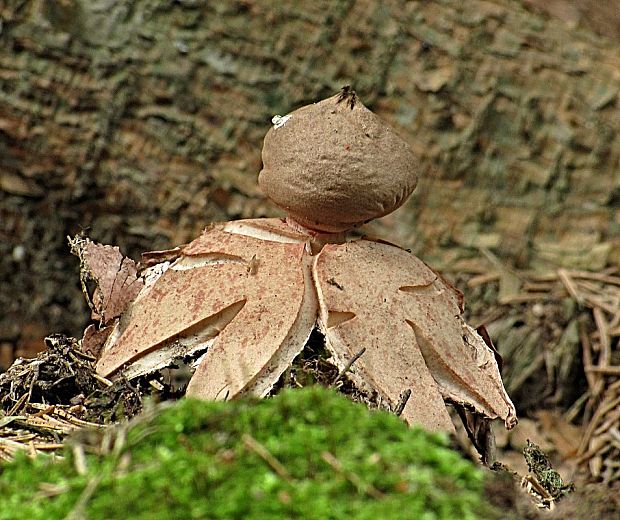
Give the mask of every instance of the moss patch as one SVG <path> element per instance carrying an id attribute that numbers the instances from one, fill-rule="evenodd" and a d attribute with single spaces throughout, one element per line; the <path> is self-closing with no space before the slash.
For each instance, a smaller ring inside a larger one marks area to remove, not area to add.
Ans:
<path id="1" fill-rule="evenodd" d="M 229 519 L 242 518 L 368 519 L 385 518 L 445 519 L 494 518 L 493 512 L 483 499 L 483 472 L 447 447 L 445 438 L 409 428 L 392 414 L 369 410 L 319 386 L 300 390 L 285 390 L 274 398 L 260 401 L 247 399 L 226 403 L 208 403 L 188 399 L 157 407 L 125 425 L 102 432 L 85 432 L 71 441 L 61 461 L 42 456 L 32 460 L 24 456 L 0 468 L 1 519 L 52 519 L 70 516 L 93 519 L 114 518 L 152 519 L 187 518 Z"/>

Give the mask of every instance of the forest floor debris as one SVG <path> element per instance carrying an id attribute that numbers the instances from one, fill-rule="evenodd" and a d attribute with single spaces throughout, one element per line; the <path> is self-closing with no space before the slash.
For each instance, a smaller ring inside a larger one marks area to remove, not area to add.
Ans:
<path id="1" fill-rule="evenodd" d="M 620 450 L 619 428 L 620 418 L 620 354 L 618 344 L 620 333 L 620 276 L 617 269 L 598 272 L 560 271 L 545 274 L 514 271 L 506 268 L 492 270 L 484 260 L 475 264 L 461 264 L 458 283 L 469 291 L 469 320 L 476 324 L 486 323 L 504 358 L 504 377 L 524 419 L 512 433 L 496 430 L 500 459 L 523 476 L 528 469 L 521 453 L 529 438 L 540 445 L 564 479 L 577 481 L 576 495 L 582 497 L 585 488 L 592 490 L 589 480 L 600 493 L 614 489 L 620 481 L 620 471 L 617 466 Z M 145 398 L 159 400 L 181 396 L 183 388 L 171 383 L 174 373 L 160 374 L 158 379 L 110 382 L 94 372 L 94 357 L 82 352 L 78 341 L 55 334 L 46 340 L 47 350 L 34 359 L 17 361 L 0 378 L 0 458 L 10 460 L 20 451 L 34 456 L 37 452 L 58 453 L 68 434 L 85 429 L 106 430 L 105 426 L 140 413 Z M 315 332 L 303 353 L 285 373 L 274 389 L 274 394 L 287 387 L 301 387 L 316 384 L 335 388 L 371 408 L 389 408 L 374 396 L 358 391 L 329 360 L 323 348 L 321 335 Z M 532 497 L 541 484 L 533 473 L 528 480 Z M 565 502 L 577 503 L 570 497 L 560 502 L 559 511 L 566 511 Z M 620 505 L 606 504 L 616 513 Z"/>
<path id="2" fill-rule="evenodd" d="M 475 325 L 485 323 L 504 360 L 503 377 L 507 390 L 515 402 L 522 419 L 519 429 L 536 428 L 544 431 L 548 441 L 564 460 L 569 460 L 594 480 L 609 483 L 620 481 L 620 470 L 617 466 L 620 452 L 620 268 L 610 268 L 597 272 L 559 269 L 548 273 L 515 271 L 503 265 L 487 251 L 486 258 L 463 262 L 455 267 L 459 272 L 457 284 L 467 288 L 469 305 L 467 319 Z M 511 444 L 508 435 L 498 434 L 498 447 L 503 448 Z"/>
<path id="3" fill-rule="evenodd" d="M 316 386 L 295 391 L 286 389 L 270 400 L 246 398 L 228 402 L 208 402 L 191 399 L 145 407 L 144 413 L 117 426 L 95 431 L 83 431 L 71 437 L 61 459 L 54 464 L 42 457 L 31 461 L 23 455 L 0 472 L 0 494 L 3 498 L 0 520 L 75 518 L 174 518 L 183 517 L 220 519 L 243 518 L 365 519 L 388 518 L 419 518 L 430 515 L 437 520 L 493 520 L 507 517 L 489 504 L 484 494 L 484 471 L 449 448 L 446 437 L 409 427 L 390 413 L 370 413 L 364 406 L 352 403 L 333 392 Z"/>
<path id="4" fill-rule="evenodd" d="M 39 452 L 52 452 L 63 447 L 63 441 L 67 435 L 83 428 L 103 429 L 106 425 L 133 417 L 141 411 L 144 398 L 153 395 L 163 398 L 176 396 L 169 387 L 161 384 L 153 386 L 144 381 L 130 382 L 121 379 L 112 382 L 95 373 L 94 365 L 95 359 L 82 351 L 77 340 L 58 334 L 46 338 L 47 349 L 32 359 L 17 359 L 6 372 L 0 374 L 0 459 L 11 460 L 18 451 L 25 451 L 33 455 Z"/>

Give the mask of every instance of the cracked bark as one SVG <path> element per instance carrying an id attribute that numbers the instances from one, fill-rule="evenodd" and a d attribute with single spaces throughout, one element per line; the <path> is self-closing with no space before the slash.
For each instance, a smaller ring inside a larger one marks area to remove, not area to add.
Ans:
<path id="1" fill-rule="evenodd" d="M 260 165 L 260 144 L 272 117 L 325 96 L 348 83 L 415 148 L 423 164 L 418 192 L 402 210 L 373 225 L 376 233 L 409 248 L 440 269 L 484 246 L 524 267 L 555 263 L 593 268 L 620 261 L 620 219 L 618 90 L 618 44 L 526 10 L 513 0 L 450 2 L 321 2 L 302 7 L 291 1 L 268 7 L 243 1 L 219 6 L 198 2 L 163 3 L 155 0 L 57 1 L 9 0 L 0 7 L 0 246 L 0 342 L 27 342 L 55 330 L 78 334 L 88 314 L 80 294 L 77 262 L 68 253 L 64 237 L 86 227 L 93 240 L 118 245 L 128 255 L 187 242 L 209 221 L 278 214 L 263 199 L 255 184 Z"/>

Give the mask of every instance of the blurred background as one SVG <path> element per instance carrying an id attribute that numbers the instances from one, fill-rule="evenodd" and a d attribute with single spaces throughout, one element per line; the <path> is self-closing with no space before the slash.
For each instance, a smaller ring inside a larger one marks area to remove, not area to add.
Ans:
<path id="1" fill-rule="evenodd" d="M 364 103 L 388 121 L 411 144 L 422 160 L 419 188 L 404 209 L 374 225 L 371 231 L 403 245 L 443 271 L 458 270 L 459 259 L 477 257 L 484 247 L 517 268 L 561 266 L 597 269 L 620 262 L 620 129 L 618 92 L 620 85 L 620 3 L 572 0 L 391 2 L 358 1 L 294 2 L 240 2 L 95 0 L 7 1 L 0 3 L 0 341 L 26 349 L 52 331 L 79 335 L 88 315 L 79 292 L 78 261 L 68 253 L 66 236 L 84 231 L 94 240 L 117 245 L 135 259 L 142 251 L 168 247 L 192 239 L 209 221 L 275 215 L 279 212 L 263 198 L 256 185 L 262 139 L 274 114 L 282 114 L 331 94 L 347 83 L 353 85 Z"/>
<path id="2" fill-rule="evenodd" d="M 586 458 L 591 437 L 583 433 L 620 373 L 618 368 L 620 227 L 620 2 L 591 0 L 349 1 L 281 2 L 176 0 L 0 0 L 0 366 L 44 348 L 42 338 L 55 331 L 79 337 L 89 315 L 79 285 L 79 261 L 69 253 L 66 236 L 84 232 L 95 241 L 117 245 L 128 256 L 185 243 L 211 221 L 280 215 L 257 189 L 261 144 L 272 117 L 333 94 L 345 84 L 353 85 L 362 101 L 392 125 L 414 148 L 421 160 L 419 188 L 399 211 L 369 225 L 368 232 L 404 246 L 452 278 L 466 294 L 473 324 L 486 323 L 505 358 L 505 378 L 522 416 L 536 418 L 533 428 L 541 428 L 540 406 L 558 408 L 547 424 L 581 428 L 565 449 Z"/>

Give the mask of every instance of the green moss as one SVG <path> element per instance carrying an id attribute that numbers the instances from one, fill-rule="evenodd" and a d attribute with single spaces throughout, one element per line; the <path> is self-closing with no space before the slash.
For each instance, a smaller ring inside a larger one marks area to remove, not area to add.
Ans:
<path id="1" fill-rule="evenodd" d="M 319 386 L 295 391 L 285 390 L 273 399 L 214 403 L 185 399 L 131 423 L 128 428 L 116 429 L 111 443 L 110 431 L 92 438 L 73 441 L 86 450 L 86 472 L 78 475 L 72 449 L 67 449 L 63 460 L 53 462 L 48 456 L 31 460 L 24 456 L 0 468 L 0 519 L 55 519 L 71 514 L 91 519 L 115 518 L 150 519 L 190 518 L 220 519 L 255 518 L 260 520 L 290 518 L 319 519 L 374 519 L 378 518 L 453 519 L 493 518 L 492 513 L 482 497 L 483 473 L 446 446 L 445 438 L 408 428 L 394 415 L 371 411 Z"/>

